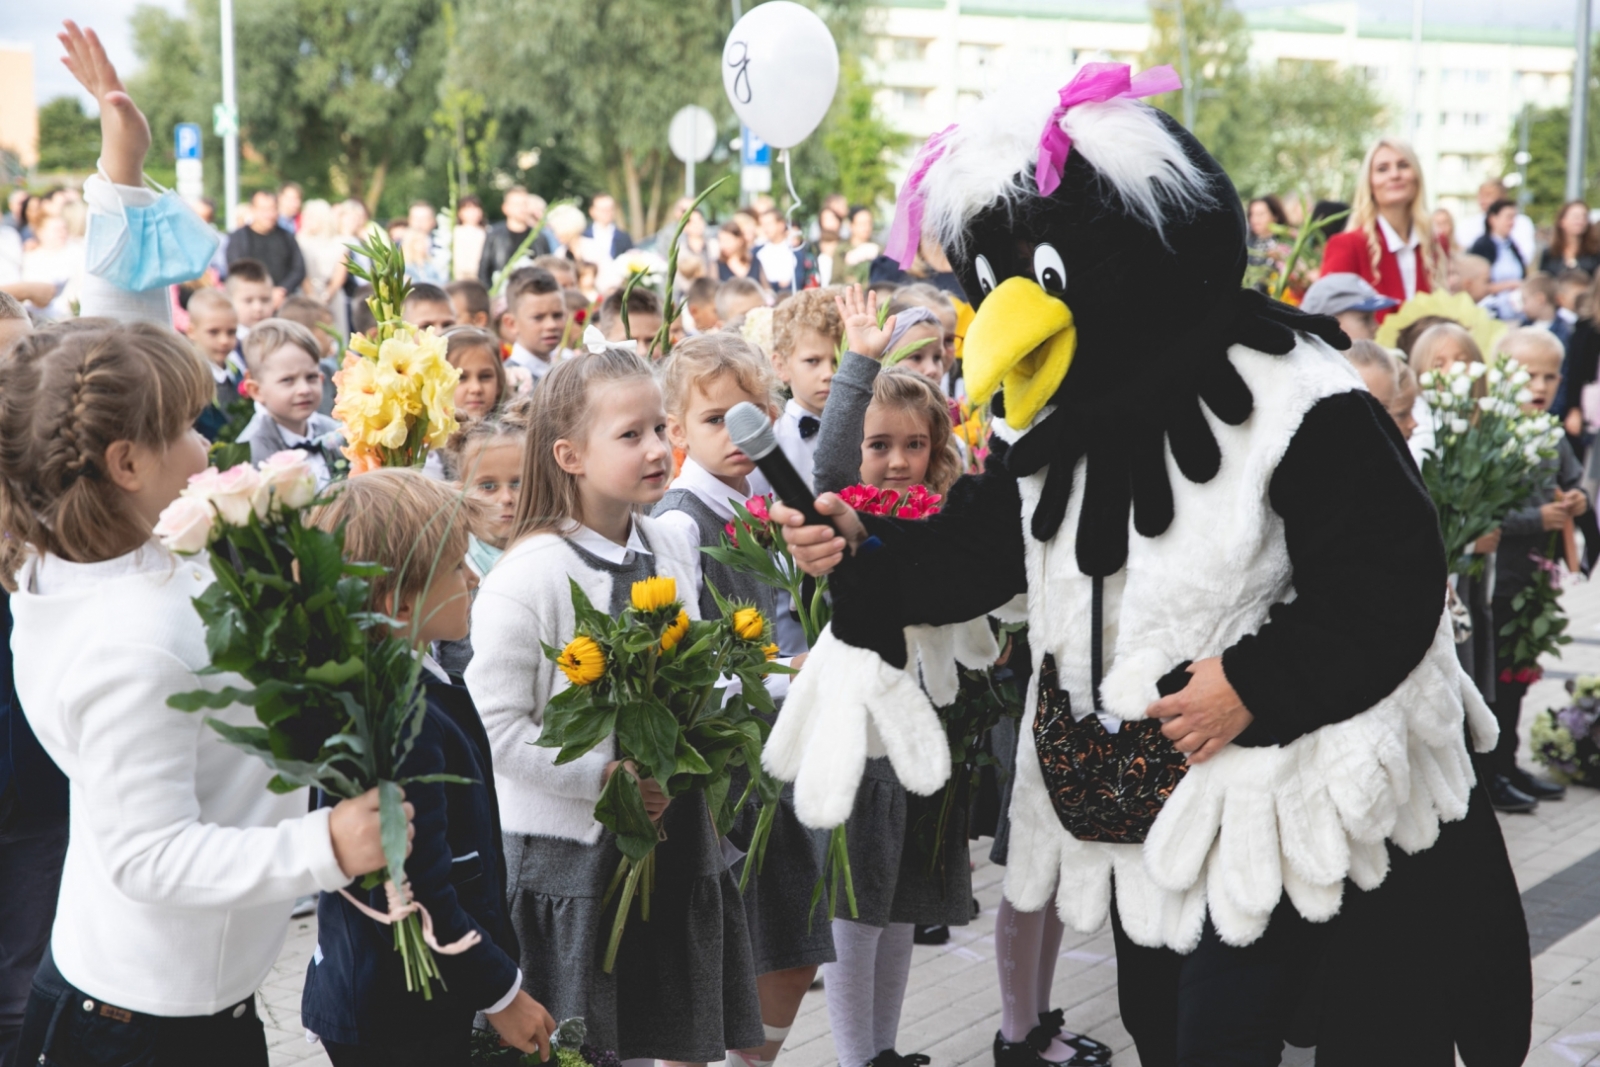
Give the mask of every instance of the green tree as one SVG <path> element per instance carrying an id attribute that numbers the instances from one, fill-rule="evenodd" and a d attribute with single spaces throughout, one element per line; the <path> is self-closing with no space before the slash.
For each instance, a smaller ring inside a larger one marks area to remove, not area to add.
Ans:
<path id="1" fill-rule="evenodd" d="M 44 172 L 93 170 L 99 155 L 101 136 L 98 118 L 87 115 L 80 100 L 74 96 L 64 96 L 53 99 L 38 109 L 39 170 Z"/>
<path id="2" fill-rule="evenodd" d="M 858 63 L 849 60 L 842 67 L 840 86 L 833 112 L 825 124 L 822 141 L 834 164 L 836 180 L 830 191 L 842 192 L 851 204 L 873 204 L 882 199 L 892 199 L 896 191 L 890 177 L 891 159 L 910 145 L 914 139 L 892 128 L 880 116 L 875 105 L 874 88 L 863 81 Z"/>
<path id="3" fill-rule="evenodd" d="M 1256 71 L 1251 83 L 1251 109 L 1262 132 L 1247 158 L 1234 160 L 1229 173 L 1242 197 L 1297 191 L 1308 204 L 1319 199 L 1348 200 L 1353 190 L 1354 175 L 1383 116 L 1383 103 L 1360 72 L 1320 62 L 1296 61 L 1280 63 L 1275 71 Z"/>
<path id="4" fill-rule="evenodd" d="M 1187 89 L 1194 101 L 1194 135 L 1230 173 L 1249 164 L 1260 152 L 1265 130 L 1259 116 L 1252 113 L 1253 79 L 1249 60 L 1251 37 L 1244 17 L 1229 0 L 1150 0 L 1150 35 L 1142 66 L 1169 65 L 1182 76 L 1185 72 L 1184 48 L 1187 44 Z M 1181 120 L 1184 114 L 1182 90 L 1152 98 L 1152 102 Z M 1181 3 L 1183 34 L 1179 32 L 1179 7 Z"/>

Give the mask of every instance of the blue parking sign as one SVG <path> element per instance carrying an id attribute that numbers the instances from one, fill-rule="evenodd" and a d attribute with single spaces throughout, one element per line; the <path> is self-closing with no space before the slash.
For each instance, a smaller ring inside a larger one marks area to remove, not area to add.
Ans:
<path id="1" fill-rule="evenodd" d="M 741 162 L 743 166 L 771 166 L 771 147 L 763 140 L 756 135 L 747 127 L 741 127 Z"/>
<path id="2" fill-rule="evenodd" d="M 175 126 L 175 157 L 179 160 L 200 160 L 202 151 L 201 127 L 196 123 L 180 123 Z"/>

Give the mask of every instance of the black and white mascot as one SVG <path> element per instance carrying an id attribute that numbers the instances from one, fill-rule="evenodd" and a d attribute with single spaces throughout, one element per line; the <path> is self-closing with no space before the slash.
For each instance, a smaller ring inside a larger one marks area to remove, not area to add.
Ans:
<path id="1" fill-rule="evenodd" d="M 1512 1067 L 1528 1050 L 1532 999 L 1527 933 L 1504 845 L 1468 754 L 1493 748 L 1496 722 L 1458 665 L 1445 606 L 1446 568 L 1434 510 L 1398 431 L 1337 350 L 1349 344 L 1336 325 L 1241 288 L 1247 245 L 1239 197 L 1219 165 L 1177 122 L 1134 97 L 1149 94 L 1121 65 L 1090 65 L 1067 86 L 1016 83 L 993 95 L 923 148 L 899 207 L 912 229 L 942 243 L 977 308 L 963 351 L 967 388 L 997 414 L 987 472 L 958 481 L 940 515 L 920 522 L 854 516 L 837 500 L 821 499 L 849 541 L 820 526 L 790 532 L 798 559 L 813 572 L 830 571 L 835 616 L 794 685 L 766 751 L 769 770 L 795 783 L 800 818 L 820 828 L 845 821 L 868 755 L 888 755 L 907 789 L 932 793 L 949 775 L 949 749 L 933 704 L 954 691 L 954 664 L 993 661 L 985 615 L 1026 618 L 1034 667 L 1017 760 L 1005 894 L 1022 911 L 1054 904 L 1067 924 L 1086 933 L 1111 920 L 1117 946 L 1122 1017 L 1145 1065 L 1278 1064 L 1284 1041 L 1317 1046 L 1319 1064 L 1434 1066 Z"/>

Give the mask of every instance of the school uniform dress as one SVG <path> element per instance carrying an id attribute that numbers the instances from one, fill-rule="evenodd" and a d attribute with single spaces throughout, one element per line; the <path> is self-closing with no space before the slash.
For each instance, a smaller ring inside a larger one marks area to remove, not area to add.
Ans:
<path id="1" fill-rule="evenodd" d="M 612 975 L 601 964 L 615 908 L 601 901 L 622 857 L 612 834 L 593 818 L 607 764 L 617 757 L 614 736 L 577 760 L 556 766 L 556 749 L 537 747 L 544 706 L 566 681 L 542 652 L 541 641 L 559 647 L 575 633 L 569 578 L 576 581 L 595 606 L 617 614 L 629 604 L 632 583 L 650 576 L 673 577 L 682 591 L 695 588 L 697 549 L 687 538 L 647 517 L 637 517 L 625 547 L 583 527 L 528 537 L 507 551 L 486 578 L 473 605 L 475 653 L 465 677 L 492 747 L 508 874 L 508 909 L 519 942 L 525 988 L 559 1019 L 584 1016 L 592 1045 L 615 1050 L 620 1057 L 714 1062 L 729 1049 L 756 1047 L 765 1041 L 743 906 L 701 793 L 676 798 L 663 816 L 650 921 L 629 919 Z M 691 596 L 684 604 L 691 617 L 699 617 L 699 603 Z"/>
<path id="2" fill-rule="evenodd" d="M 272 770 L 226 742 L 204 722 L 208 716 L 236 726 L 256 726 L 253 710 L 237 705 L 202 715 L 171 709 L 166 700 L 178 692 L 246 685 L 237 674 L 197 674 L 209 664 L 204 628 L 191 602 L 213 579 L 203 561 L 177 558 L 154 544 L 98 563 L 71 563 L 52 556 L 33 557 L 19 574 L 20 589 L 13 597 L 16 692 L 41 745 L 66 775 L 70 788 L 70 835 L 50 951 L 35 979 L 18 1062 L 110 1065 L 134 1061 L 133 1049 L 153 1050 L 152 1067 L 194 1062 L 266 1065 L 266 1048 L 253 997 L 279 955 L 295 898 L 346 884 L 333 852 L 327 810 L 308 813 L 306 792 L 271 793 Z"/>
<path id="3" fill-rule="evenodd" d="M 1321 270 L 1323 276 L 1335 273 L 1356 273 L 1382 294 L 1403 303 L 1419 292 L 1431 292 L 1431 285 L 1421 244 L 1421 237 L 1414 229 L 1409 238 L 1402 239 L 1387 221 L 1379 217 L 1376 224 L 1379 232 L 1380 254 L 1378 269 L 1374 272 L 1365 231 L 1349 231 L 1331 236 L 1326 243 Z M 1380 323 L 1392 310 L 1375 312 L 1376 320 Z"/>
<path id="4" fill-rule="evenodd" d="M 343 442 L 341 425 L 330 417 L 316 412 L 309 416 L 306 435 L 297 434 L 282 425 L 263 409 L 259 410 L 239 436 L 239 443 L 250 445 L 252 464 L 259 465 L 280 451 L 300 450 L 306 453 L 316 478 L 319 491 L 331 482 Z"/>
<path id="5" fill-rule="evenodd" d="M 518 945 L 506 911 L 506 873 L 488 738 L 467 691 L 452 684 L 436 662 L 424 660 L 427 715 L 402 773 L 406 777 L 446 773 L 468 779 L 466 784 L 414 782 L 407 786 L 407 800 L 414 805 L 416 837 L 405 867 L 413 897 L 428 909 L 436 936 L 445 945 L 475 931 L 482 940 L 460 955 L 436 955 L 443 982 L 430 1001 L 406 989 L 401 957 L 395 952 L 392 929 L 362 914 L 342 895 L 325 893 L 318 900 L 318 947 L 307 969 L 302 999 L 302 1024 L 323 1041 L 335 1066 L 371 1064 L 467 1067 L 473 1017 L 480 1011 L 491 1015 L 507 1008 L 521 989 Z M 387 910 L 385 889 L 362 890 L 358 880 L 347 890 L 378 912 Z M 332 807 L 338 799 L 320 794 L 321 807 Z"/>
<path id="6" fill-rule="evenodd" d="M 886 757 L 869 758 L 845 827 L 858 912 L 856 920 L 880 928 L 892 923 L 957 926 L 970 923 L 972 894 L 966 805 L 955 804 L 941 843 L 936 832 L 942 794 L 926 797 L 909 794 Z M 822 493 L 859 483 L 860 450 L 865 416 L 881 364 L 854 352 L 846 353 L 833 380 L 816 446 L 815 488 Z M 836 917 L 850 918 L 842 905 Z"/>
<path id="7" fill-rule="evenodd" d="M 823 874 L 815 835 L 800 823 L 793 807 L 793 787 L 784 789 L 760 869 L 751 873 L 742 897 L 757 975 L 793 968 L 814 966 L 835 960 L 831 929 L 822 901 L 813 906 L 809 895 Z M 754 486 L 745 494 L 732 490 L 693 459 L 686 459 L 676 480 L 653 511 L 657 522 L 678 530 L 704 548 L 721 545 L 725 526 L 735 518 L 732 502 L 742 502 L 762 487 Z M 701 618 L 717 618 L 717 605 L 709 589 L 712 584 L 727 601 L 755 605 L 767 619 L 778 620 L 778 591 L 718 561 L 702 556 L 699 602 Z M 749 844 L 760 806 L 752 799 L 741 813 L 728 838 L 742 850 Z M 788 676 L 774 675 L 769 688 L 779 701 L 787 688 Z M 737 771 L 730 792 L 743 792 L 749 776 L 742 768 Z M 737 881 L 748 859 L 741 859 L 732 870 Z M 780 643 L 781 652 L 795 652 Z"/>

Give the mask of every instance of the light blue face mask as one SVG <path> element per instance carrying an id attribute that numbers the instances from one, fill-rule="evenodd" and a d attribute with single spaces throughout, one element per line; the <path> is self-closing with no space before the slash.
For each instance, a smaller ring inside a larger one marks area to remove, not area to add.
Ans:
<path id="1" fill-rule="evenodd" d="M 220 243 L 220 236 L 176 194 L 151 182 L 161 193 L 154 203 L 144 206 L 121 205 L 120 213 L 90 212 L 85 237 L 86 271 L 121 289 L 137 293 L 197 279 L 207 269 Z"/>

